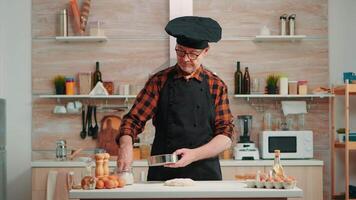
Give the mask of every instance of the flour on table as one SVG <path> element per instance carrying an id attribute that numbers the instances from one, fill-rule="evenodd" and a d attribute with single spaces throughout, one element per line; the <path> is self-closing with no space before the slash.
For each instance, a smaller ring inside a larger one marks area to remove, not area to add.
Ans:
<path id="1" fill-rule="evenodd" d="M 166 186 L 193 186 L 195 185 L 195 181 L 191 180 L 193 179 L 187 178 L 175 178 L 177 179 L 173 179 L 165 181 L 164 184 Z"/>

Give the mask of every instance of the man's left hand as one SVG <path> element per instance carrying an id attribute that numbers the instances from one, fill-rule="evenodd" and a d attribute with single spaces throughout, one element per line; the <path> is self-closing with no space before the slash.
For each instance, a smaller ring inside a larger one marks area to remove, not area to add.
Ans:
<path id="1" fill-rule="evenodd" d="M 196 149 L 192 149 L 182 148 L 183 149 L 179 149 L 174 152 L 177 156 L 181 157 L 176 163 L 168 164 L 164 165 L 165 167 L 176 168 L 184 167 L 192 163 L 193 162 L 197 161 L 198 156 L 197 151 Z"/>

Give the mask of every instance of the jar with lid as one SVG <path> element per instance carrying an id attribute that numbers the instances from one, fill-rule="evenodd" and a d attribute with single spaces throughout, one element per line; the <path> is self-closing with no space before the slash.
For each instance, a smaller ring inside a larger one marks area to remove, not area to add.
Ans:
<path id="1" fill-rule="evenodd" d="M 65 85 L 66 91 L 66 95 L 74 95 L 75 93 L 75 86 L 74 77 L 68 77 L 67 76 Z"/>
<path id="2" fill-rule="evenodd" d="M 134 179 L 133 174 L 131 169 L 126 169 L 128 170 L 117 171 L 117 173 L 118 177 L 123 179 L 124 181 L 125 179 L 125 184 L 128 185 L 132 185 L 134 183 Z"/>
<path id="3" fill-rule="evenodd" d="M 63 161 L 67 159 L 67 151 L 66 140 L 60 140 L 56 141 L 56 156 L 57 160 Z"/>
<path id="4" fill-rule="evenodd" d="M 304 80 L 300 80 L 299 82 L 298 80 L 298 94 L 301 95 L 307 95 L 308 91 L 308 84 L 307 86 L 308 81 Z"/>

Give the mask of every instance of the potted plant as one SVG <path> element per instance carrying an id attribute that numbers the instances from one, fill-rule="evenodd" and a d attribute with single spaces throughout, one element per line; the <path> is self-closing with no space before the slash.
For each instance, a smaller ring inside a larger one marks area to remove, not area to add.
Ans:
<path id="1" fill-rule="evenodd" d="M 54 78 L 54 82 L 56 93 L 57 94 L 65 94 L 65 77 L 61 75 L 59 75 Z"/>
<path id="2" fill-rule="evenodd" d="M 278 81 L 280 76 L 278 75 L 272 74 L 268 76 L 266 80 L 266 88 L 267 94 L 278 94 L 278 85 L 277 87 Z"/>
<path id="3" fill-rule="evenodd" d="M 345 128 L 340 128 L 335 131 L 338 133 L 338 140 L 340 143 L 344 143 L 345 141 Z"/>

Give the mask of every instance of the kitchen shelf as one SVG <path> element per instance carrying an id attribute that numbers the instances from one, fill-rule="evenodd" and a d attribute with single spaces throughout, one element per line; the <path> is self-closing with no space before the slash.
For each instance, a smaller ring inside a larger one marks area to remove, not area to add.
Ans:
<path id="1" fill-rule="evenodd" d="M 349 141 L 350 127 L 350 96 L 356 94 L 356 84 L 346 84 L 338 86 L 332 88 L 332 93 L 338 96 L 344 96 L 344 114 L 345 120 L 344 118 L 345 125 L 344 123 L 345 131 L 345 143 L 340 143 L 335 141 L 336 135 L 336 128 L 335 124 L 336 118 L 335 113 L 336 103 L 336 98 L 331 98 L 331 122 L 332 126 L 330 135 L 332 147 L 331 158 L 331 173 L 332 195 L 337 196 L 335 189 L 336 180 L 335 173 L 335 165 L 337 153 L 336 155 L 336 149 L 340 149 L 340 148 L 344 149 L 344 153 L 345 165 L 344 169 L 345 179 L 344 177 L 345 183 L 345 200 L 350 200 L 349 192 L 350 178 L 350 151 L 356 150 L 356 141 Z"/>
<path id="2" fill-rule="evenodd" d="M 262 42 L 267 41 L 265 42 L 276 41 L 299 41 L 307 37 L 305 36 L 307 35 L 256 35 L 254 41 L 258 42 Z"/>
<path id="3" fill-rule="evenodd" d="M 107 95 L 109 96 L 102 95 L 98 95 L 92 96 L 94 95 L 38 95 L 39 98 L 56 99 L 121 99 L 132 98 L 136 98 L 136 95 Z"/>
<path id="4" fill-rule="evenodd" d="M 136 97 L 136 95 L 107 95 L 109 96 L 103 95 L 63 95 L 48 95 L 42 94 L 44 95 L 33 95 L 36 97 L 43 99 L 56 99 L 58 103 L 59 102 L 63 99 L 67 99 L 86 100 L 108 100 L 121 99 L 125 99 L 125 103 L 126 102 L 130 99 L 135 99 Z"/>
<path id="5" fill-rule="evenodd" d="M 103 42 L 107 41 L 107 37 L 105 36 L 59 36 L 55 37 L 56 40 L 62 42 Z"/>
<path id="6" fill-rule="evenodd" d="M 239 98 L 320 98 L 329 97 L 333 97 L 336 95 L 330 94 L 316 94 L 298 95 L 288 95 L 270 94 L 247 94 L 245 95 L 234 95 L 234 97 Z"/>
<path id="7" fill-rule="evenodd" d="M 350 142 L 348 143 L 349 145 L 348 149 L 351 150 L 356 150 L 356 142 Z M 335 142 L 334 144 L 335 148 L 345 148 L 345 143 Z"/>
<path id="8" fill-rule="evenodd" d="M 338 86 L 334 88 L 334 93 L 338 95 L 344 95 L 347 90 L 349 94 L 352 95 L 356 95 L 356 84 L 346 84 L 344 85 Z"/>

